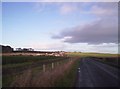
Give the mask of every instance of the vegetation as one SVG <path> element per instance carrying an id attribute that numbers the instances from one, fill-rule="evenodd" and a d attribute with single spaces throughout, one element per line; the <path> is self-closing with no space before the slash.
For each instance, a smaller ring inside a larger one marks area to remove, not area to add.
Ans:
<path id="1" fill-rule="evenodd" d="M 13 52 L 13 48 L 9 47 L 11 46 L 6 46 L 0 45 L 0 52 L 7 53 Z"/>
<path id="2" fill-rule="evenodd" d="M 42 64 L 46 64 L 46 69 L 50 69 L 51 67 L 51 63 L 54 62 L 56 63 L 54 64 L 55 66 L 58 61 L 60 65 L 61 61 L 67 61 L 64 59 L 69 59 L 65 57 L 61 57 L 45 56 L 3 56 L 3 62 L 2 60 L 3 64 L 3 68 L 2 66 L 3 72 L 2 70 L 3 74 L 3 86 L 9 86 L 11 83 L 12 82 L 16 79 L 16 76 L 21 76 L 19 75 L 25 74 L 23 73 L 28 71 L 26 70 L 33 70 L 31 71 L 35 73 L 32 74 L 38 73 L 36 72 L 41 72 L 43 68 L 42 69 Z"/>
<path id="3" fill-rule="evenodd" d="M 50 70 L 45 71 L 47 72 L 42 72 L 38 71 L 34 73 L 34 71 L 30 69 L 26 71 L 21 75 L 16 77 L 16 78 L 12 83 L 10 86 L 15 87 L 48 87 L 63 86 L 64 88 L 65 84 L 64 85 L 65 82 L 67 87 L 68 87 L 72 85 L 73 87 L 73 81 L 75 81 L 75 78 L 76 70 L 73 69 L 77 69 L 75 65 L 77 62 L 76 60 L 78 59 L 70 59 L 72 60 L 63 61 L 63 62 L 61 65 L 60 63 L 58 67 L 57 65 L 54 69 Z M 62 83 L 63 81 L 64 83 Z"/>
<path id="4" fill-rule="evenodd" d="M 68 72 L 65 73 L 63 77 L 62 77 L 58 80 L 57 81 L 55 85 L 57 87 L 74 87 L 75 85 L 76 77 L 75 77 L 77 74 L 77 69 L 79 65 L 80 58 L 78 58 L 71 67 Z"/>
<path id="5" fill-rule="evenodd" d="M 102 53 L 87 53 L 75 52 L 68 52 L 67 54 L 68 56 L 72 56 L 85 57 L 118 57 L 118 54 L 114 54 Z"/>
<path id="6" fill-rule="evenodd" d="M 120 68 L 119 64 L 118 66 L 119 62 L 118 64 L 119 61 L 118 61 L 120 54 L 114 54 L 100 53 L 87 53 L 73 52 L 69 52 L 66 54 L 70 57 L 76 56 L 81 57 L 90 57 L 96 60 L 109 65 L 115 67 Z"/>
<path id="7" fill-rule="evenodd" d="M 104 63 L 117 68 L 120 68 L 118 61 L 119 63 L 118 59 L 120 58 L 116 57 L 108 57 L 104 58 L 96 58 L 94 59 L 100 62 Z"/>
<path id="8" fill-rule="evenodd" d="M 27 62 L 32 62 L 43 61 L 47 60 L 48 61 L 53 59 L 62 58 L 62 57 L 46 56 L 3 56 L 2 59 L 3 59 L 2 62 L 3 65 L 13 64 L 17 64 Z"/>
<path id="9" fill-rule="evenodd" d="M 110 54 L 92 53 L 84 53 L 74 52 L 71 52 L 67 53 L 68 57 L 63 57 L 45 56 L 3 56 L 2 65 L 3 65 L 2 69 L 3 67 L 3 87 L 9 86 L 18 87 L 72 87 L 74 86 L 76 77 L 75 77 L 77 72 L 77 68 L 79 64 L 79 61 L 81 57 L 90 57 L 97 60 L 98 61 L 111 65 L 113 65 L 113 63 L 116 67 L 118 65 L 115 63 L 118 63 L 117 54 Z M 43 66 L 40 64 L 46 64 L 46 69 L 45 73 L 43 70 Z M 51 68 L 52 63 L 54 63 L 55 68 Z M 71 59 L 71 60 L 69 59 L 70 57 Z M 70 60 L 65 60 L 68 59 Z"/>

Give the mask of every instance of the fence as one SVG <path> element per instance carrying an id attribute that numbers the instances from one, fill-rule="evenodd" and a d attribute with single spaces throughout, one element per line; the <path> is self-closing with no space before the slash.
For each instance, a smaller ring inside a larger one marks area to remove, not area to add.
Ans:
<path id="1" fill-rule="evenodd" d="M 72 59 L 70 58 L 68 59 L 62 60 L 57 62 L 53 62 L 48 64 L 42 64 L 42 69 L 41 66 L 37 69 L 41 70 L 41 68 L 43 72 L 47 72 L 46 71 L 54 69 L 56 67 L 62 65 L 60 64 L 64 64 L 68 62 L 68 61 L 72 61 Z"/>

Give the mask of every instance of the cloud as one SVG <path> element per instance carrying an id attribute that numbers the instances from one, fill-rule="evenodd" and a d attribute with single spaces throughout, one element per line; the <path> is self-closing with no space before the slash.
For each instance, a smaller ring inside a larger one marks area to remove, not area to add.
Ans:
<path id="1" fill-rule="evenodd" d="M 33 47 L 34 49 L 41 50 L 65 50 L 63 49 L 67 46 L 65 44 L 61 43 L 39 43 L 37 44 L 30 44 L 29 47 Z"/>
<path id="2" fill-rule="evenodd" d="M 52 38 L 63 39 L 65 40 L 64 41 L 64 42 L 73 43 L 86 43 L 93 44 L 108 43 L 117 43 L 118 38 L 118 34 L 117 25 L 115 21 L 114 20 L 112 21 L 110 20 L 109 22 L 109 19 L 107 20 L 100 19 L 102 20 L 99 20 L 89 24 L 86 24 L 82 29 L 80 26 L 76 26 L 76 27 L 70 29 L 64 30 L 57 36 L 57 35 L 52 37 Z M 70 37 L 69 39 L 65 39 L 63 38 L 66 38 L 64 37 Z"/>
<path id="3" fill-rule="evenodd" d="M 118 53 L 118 44 L 113 43 L 109 43 L 95 44 L 81 43 L 72 44 L 66 43 L 65 42 L 66 48 L 65 46 L 64 50 L 74 52 L 74 51 L 83 52 L 91 52 L 104 53 Z"/>
<path id="4" fill-rule="evenodd" d="M 80 11 L 78 12 L 89 14 L 87 13 L 91 14 L 102 15 L 106 14 L 111 15 L 113 12 L 114 14 L 117 9 L 118 5 L 118 3 L 116 2 L 37 2 L 35 3 L 33 8 L 38 12 L 41 12 L 46 10 L 47 7 L 47 9 L 52 10 L 53 8 L 50 8 L 54 6 L 55 6 L 54 8 L 56 8 L 60 14 L 64 15 L 72 13 L 76 11 Z M 88 12 L 86 9 L 87 6 L 91 6 L 89 7 L 90 9 Z M 48 6 L 52 6 L 50 7 L 48 8 Z M 116 10 L 113 9 L 117 8 L 116 9 Z"/>
<path id="5" fill-rule="evenodd" d="M 48 43 L 50 44 L 46 43 L 48 44 L 42 43 L 34 44 L 30 45 L 32 44 L 25 46 L 27 47 L 34 48 L 36 50 L 51 51 L 62 51 L 60 50 L 64 51 L 68 51 L 75 52 L 73 51 L 84 52 L 91 52 L 106 53 L 118 53 L 118 44 L 112 43 L 107 43 L 97 44 L 93 45 L 95 44 L 81 43 L 74 44 L 64 43 L 60 42 L 62 43 L 57 42 L 59 43 Z"/>
<path id="6" fill-rule="evenodd" d="M 50 9 L 52 8 L 48 7 L 50 5 L 51 6 L 56 4 L 52 2 L 34 2 L 33 4 L 33 8 L 36 12 L 41 13 L 39 12 L 43 12 Z"/>
<path id="7" fill-rule="evenodd" d="M 117 16 L 118 14 L 118 3 L 116 2 L 101 2 L 103 3 L 98 3 L 92 6 L 91 8 L 91 12 L 95 15 L 98 16 L 96 15 L 101 16 L 106 16 L 104 17 L 109 16 Z"/>
<path id="8" fill-rule="evenodd" d="M 117 16 L 118 14 L 118 3 L 116 2 L 92 2 L 94 3 L 88 2 L 90 3 L 83 3 L 82 8 L 80 11 L 81 14 L 88 14 L 93 15 L 99 17 L 103 16 L 102 17 L 102 18 L 108 16 Z M 86 11 L 86 7 L 89 7 L 88 11 L 87 9 Z"/>
<path id="9" fill-rule="evenodd" d="M 93 52 L 104 53 L 118 53 L 118 44 L 114 43 L 101 43 L 103 44 L 95 45 L 88 45 L 92 48 L 88 49 L 91 51 L 92 49 Z"/>
<path id="10" fill-rule="evenodd" d="M 91 9 L 91 13 L 97 15 L 106 15 L 104 14 L 111 15 L 113 12 L 113 10 L 109 9 L 102 8 L 96 5 L 94 5 Z"/>
<path id="11" fill-rule="evenodd" d="M 69 14 L 77 10 L 78 9 L 76 5 L 76 3 L 74 3 L 66 2 L 68 3 L 64 2 L 36 2 L 34 5 L 33 9 L 37 11 L 38 12 L 42 12 L 47 10 L 45 9 L 49 10 L 53 10 L 52 6 L 53 7 L 56 8 L 60 14 L 64 15 Z M 49 7 L 49 8 L 48 9 L 48 7 Z"/>
<path id="12" fill-rule="evenodd" d="M 52 36 L 53 39 L 61 39 L 62 41 L 62 38 L 64 42 L 71 43 L 85 43 L 94 44 L 111 43 L 117 43 L 118 41 L 118 22 L 117 7 L 117 3 L 90 3 L 91 7 L 90 7 L 88 15 L 91 14 L 93 14 L 95 16 L 96 20 L 83 26 L 79 25 L 71 28 L 64 29 L 58 34 Z M 65 39 L 66 37 L 70 37 L 66 39 Z M 83 10 L 84 12 L 84 7 Z"/>
<path id="13" fill-rule="evenodd" d="M 77 10 L 77 9 L 76 5 L 71 5 L 70 3 L 66 4 L 64 3 L 60 8 L 60 13 L 64 15 L 67 14 L 71 13 Z"/>

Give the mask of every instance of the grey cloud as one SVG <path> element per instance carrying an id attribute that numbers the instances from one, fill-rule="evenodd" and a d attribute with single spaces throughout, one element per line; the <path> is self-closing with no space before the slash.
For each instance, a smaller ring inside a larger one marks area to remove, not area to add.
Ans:
<path id="1" fill-rule="evenodd" d="M 63 30 L 57 37 L 57 35 L 53 36 L 54 40 L 55 38 L 58 39 L 64 39 L 64 37 L 70 36 L 72 38 L 68 39 L 63 40 L 65 41 L 63 42 L 74 43 L 85 43 L 94 44 L 109 43 L 117 43 L 118 39 L 118 35 L 117 22 L 115 19 L 101 19 L 89 24 L 87 24 L 82 28 L 79 26 L 76 27 Z"/>
<path id="2" fill-rule="evenodd" d="M 52 38 L 55 39 L 60 39 L 64 37 L 60 35 L 59 35 L 53 35 Z"/>
<path id="3" fill-rule="evenodd" d="M 63 39 L 65 40 L 63 41 L 69 43 L 86 43 L 93 44 L 110 43 L 118 43 L 118 16 L 117 12 L 118 10 L 117 3 L 112 2 L 110 3 L 106 2 L 108 3 L 103 2 L 105 3 L 90 3 L 89 6 L 90 4 L 90 9 L 91 13 L 98 17 L 101 20 L 97 20 L 91 23 L 87 24 L 82 27 L 79 25 L 75 27 L 66 29 L 63 29 L 63 30 L 60 34 L 52 36 L 53 39 Z M 98 12 L 100 11 L 97 11 L 97 9 L 99 10 L 99 8 L 103 8 L 101 9 L 100 9 L 101 11 L 105 9 L 105 12 L 101 14 L 92 13 L 93 12 L 92 8 L 93 6 L 97 6 L 98 8 L 96 9 L 96 12 Z M 65 39 L 64 39 L 65 37 L 72 37 L 68 39 Z M 111 11 L 111 13 L 108 12 Z"/>

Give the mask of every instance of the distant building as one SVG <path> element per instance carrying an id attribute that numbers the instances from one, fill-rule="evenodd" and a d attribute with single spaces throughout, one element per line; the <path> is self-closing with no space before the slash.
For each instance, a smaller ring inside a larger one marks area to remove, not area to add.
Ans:
<path id="1" fill-rule="evenodd" d="M 16 51 L 34 51 L 34 49 L 30 48 L 22 48 L 24 49 L 20 48 L 16 48 Z"/>
<path id="2" fill-rule="evenodd" d="M 15 48 L 17 49 L 13 50 L 14 49 L 9 46 L 6 46 L 0 45 L 0 52 L 7 53 L 11 53 L 8 55 L 24 55 L 37 56 L 42 56 L 40 55 L 47 56 L 66 56 L 64 51 L 34 51 L 34 49 L 30 48 Z"/>
<path id="3" fill-rule="evenodd" d="M 20 48 L 16 48 L 16 51 L 22 51 L 22 49 Z"/>
<path id="4" fill-rule="evenodd" d="M 34 49 L 30 48 L 29 47 L 29 51 L 34 51 Z"/>
<path id="5" fill-rule="evenodd" d="M 25 48 L 23 48 L 22 51 L 29 51 L 29 49 Z"/>

